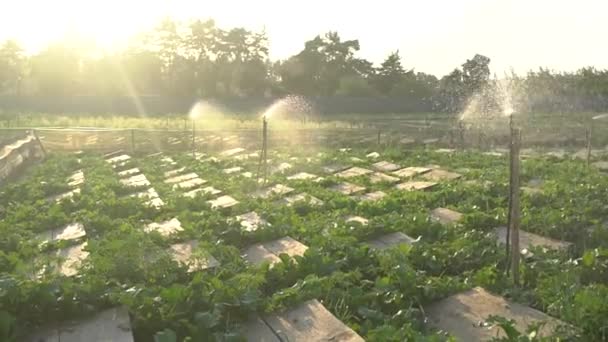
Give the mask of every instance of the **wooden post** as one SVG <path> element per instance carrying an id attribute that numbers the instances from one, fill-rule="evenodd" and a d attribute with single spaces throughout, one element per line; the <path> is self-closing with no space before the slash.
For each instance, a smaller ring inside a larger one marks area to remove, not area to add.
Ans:
<path id="1" fill-rule="evenodd" d="M 44 157 L 46 160 L 47 155 L 46 151 L 43 145 L 40 140 L 36 130 L 32 130 L 34 136 L 37 141 L 38 142 Z"/>
<path id="2" fill-rule="evenodd" d="M 465 148 L 465 132 L 464 125 L 462 121 L 459 121 L 458 128 L 459 129 L 460 141 L 461 149 L 464 150 Z"/>
<path id="3" fill-rule="evenodd" d="M 520 254 L 519 237 L 520 215 L 520 154 L 521 132 L 518 128 L 511 131 L 511 142 L 510 159 L 511 159 L 510 200 L 511 206 L 509 216 L 510 216 L 509 227 L 511 241 L 511 266 L 513 274 L 513 279 L 515 286 L 519 285 L 519 274 Z"/>
<path id="4" fill-rule="evenodd" d="M 195 130 L 195 120 L 192 120 L 192 157 L 195 158 L 196 158 L 196 144 L 195 139 L 196 135 Z"/>
<path id="5" fill-rule="evenodd" d="M 592 140 L 592 127 L 591 125 L 588 129 L 587 127 L 586 134 L 587 151 L 586 158 L 587 166 L 589 166 L 591 161 Z"/>

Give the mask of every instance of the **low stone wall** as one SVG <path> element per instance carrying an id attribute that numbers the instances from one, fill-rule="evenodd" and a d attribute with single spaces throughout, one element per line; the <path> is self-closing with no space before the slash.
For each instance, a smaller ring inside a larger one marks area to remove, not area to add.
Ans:
<path id="1" fill-rule="evenodd" d="M 16 173 L 17 171 L 30 162 L 41 159 L 43 155 L 43 152 L 38 141 L 32 134 L 28 134 L 25 138 L 18 140 L 11 144 L 3 146 L 0 150 L 0 184 L 4 183 L 7 179 Z"/>

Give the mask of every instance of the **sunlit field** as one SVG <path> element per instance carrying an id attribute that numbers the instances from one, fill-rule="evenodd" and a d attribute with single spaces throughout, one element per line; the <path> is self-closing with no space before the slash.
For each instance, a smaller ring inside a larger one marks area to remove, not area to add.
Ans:
<path id="1" fill-rule="evenodd" d="M 6 1 L 0 12 L 0 342 L 583 342 L 608 341 L 608 50 L 607 2 L 588 0 L 573 2 L 548 0 L 320 2 L 152 0 L 142 1 L 92 0 Z"/>

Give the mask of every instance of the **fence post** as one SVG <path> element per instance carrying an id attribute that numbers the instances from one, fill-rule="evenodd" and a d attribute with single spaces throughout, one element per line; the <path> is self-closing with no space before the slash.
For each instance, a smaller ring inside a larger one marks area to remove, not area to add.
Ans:
<path id="1" fill-rule="evenodd" d="M 40 147 L 44 157 L 46 160 L 47 155 L 46 151 L 38 136 L 36 129 L 32 130 L 34 136 L 38 143 Z"/>
<path id="2" fill-rule="evenodd" d="M 586 157 L 587 166 L 591 165 L 590 164 L 591 159 L 592 141 L 592 126 L 590 126 L 586 131 L 587 152 Z"/>
<path id="3" fill-rule="evenodd" d="M 520 153 L 521 131 L 518 129 L 513 129 L 511 133 L 511 149 L 510 156 L 511 174 L 510 199 L 511 206 L 509 214 L 510 218 L 510 227 L 508 227 L 511 236 L 511 263 L 513 275 L 513 279 L 515 286 L 519 285 L 519 272 L 520 256 L 519 237 L 520 215 L 520 159 L 519 161 Z"/>

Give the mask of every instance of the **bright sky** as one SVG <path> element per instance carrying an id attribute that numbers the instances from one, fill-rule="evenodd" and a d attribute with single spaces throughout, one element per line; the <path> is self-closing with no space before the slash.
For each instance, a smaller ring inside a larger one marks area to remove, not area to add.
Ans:
<path id="1" fill-rule="evenodd" d="M 130 0 L 6 0 L 0 12 L 0 39 L 17 38 L 29 51 L 34 52 L 71 31 L 93 37 L 106 47 L 124 43 L 127 37 L 151 27 L 165 16 L 183 19 L 213 17 L 223 28 L 238 26 L 259 30 L 265 28 L 270 40 L 271 58 L 286 58 L 302 50 L 304 41 L 329 30 L 339 31 L 343 39 L 359 39 L 361 44 L 360 56 L 378 63 L 391 51 L 399 49 L 406 67 L 443 76 L 478 52 L 492 58 L 492 70 L 499 74 L 511 68 L 520 73 L 543 66 L 558 70 L 574 70 L 585 65 L 608 70 L 608 0 L 376 0 L 372 1 L 338 0 L 310 0 L 304 1 L 282 0 Z"/>

